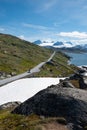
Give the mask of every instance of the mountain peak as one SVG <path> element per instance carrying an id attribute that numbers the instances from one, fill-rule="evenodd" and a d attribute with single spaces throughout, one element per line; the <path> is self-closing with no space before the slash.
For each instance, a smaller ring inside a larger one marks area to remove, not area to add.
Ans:
<path id="1" fill-rule="evenodd" d="M 65 42 L 68 44 L 72 45 L 72 42 Z"/>
<path id="2" fill-rule="evenodd" d="M 42 43 L 41 40 L 37 40 L 33 42 L 33 43 L 38 45 Z"/>
<path id="3" fill-rule="evenodd" d="M 54 42 L 54 46 L 57 46 L 64 45 L 63 42 L 59 41 L 58 40 L 55 44 Z"/>

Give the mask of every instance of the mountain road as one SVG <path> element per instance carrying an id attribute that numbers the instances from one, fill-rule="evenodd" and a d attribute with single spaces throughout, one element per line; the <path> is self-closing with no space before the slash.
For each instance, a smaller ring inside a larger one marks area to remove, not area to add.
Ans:
<path id="1" fill-rule="evenodd" d="M 43 62 L 42 62 L 30 70 L 24 73 L 20 74 L 16 76 L 10 77 L 12 78 L 8 78 L 1 80 L 0 81 L 0 86 L 2 86 L 13 81 L 26 77 L 32 75 L 34 73 L 39 72 L 41 67 L 48 62 L 51 61 L 54 56 L 56 52 L 54 52 L 47 61 Z"/>

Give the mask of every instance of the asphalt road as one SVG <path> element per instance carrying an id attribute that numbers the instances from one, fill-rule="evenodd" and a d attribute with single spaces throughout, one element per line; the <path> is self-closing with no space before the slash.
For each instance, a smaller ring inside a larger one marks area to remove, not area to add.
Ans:
<path id="1" fill-rule="evenodd" d="M 2 86 L 13 81 L 26 77 L 32 75 L 34 73 L 39 72 L 41 67 L 48 62 L 51 61 L 52 57 L 53 58 L 55 54 L 55 52 L 54 52 L 47 61 L 43 62 L 42 62 L 33 68 L 31 70 L 16 76 L 14 76 L 10 78 L 5 78 L 7 79 L 0 80 L 0 86 Z"/>

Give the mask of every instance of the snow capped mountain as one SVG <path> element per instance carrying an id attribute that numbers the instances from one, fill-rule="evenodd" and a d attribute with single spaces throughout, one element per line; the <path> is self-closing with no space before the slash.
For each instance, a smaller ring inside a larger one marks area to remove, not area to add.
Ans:
<path id="1" fill-rule="evenodd" d="M 84 43 L 83 48 L 86 48 L 87 50 L 87 44 L 85 44 Z"/>
<path id="2" fill-rule="evenodd" d="M 43 41 L 41 45 L 42 46 L 53 46 L 54 42 L 55 41 Z"/>
<path id="3" fill-rule="evenodd" d="M 64 45 L 63 42 L 56 41 L 58 42 L 54 43 L 53 47 L 54 46 L 59 46 Z"/>
<path id="4" fill-rule="evenodd" d="M 66 48 L 70 47 L 73 47 L 73 44 L 70 42 L 62 42 L 56 41 L 58 42 L 54 43 L 53 47 L 57 48 L 68 47 Z"/>
<path id="5" fill-rule="evenodd" d="M 59 41 L 56 42 L 52 41 L 44 41 L 38 40 L 32 43 L 34 43 L 35 44 L 46 47 L 47 46 L 58 48 L 66 47 L 70 47 L 74 46 L 73 43 L 69 42 L 65 42 Z"/>
<path id="6" fill-rule="evenodd" d="M 32 43 L 42 46 L 53 46 L 54 42 L 55 41 L 42 41 L 38 40 Z"/>
<path id="7" fill-rule="evenodd" d="M 75 46 L 76 45 L 70 42 L 64 42 L 64 47 L 70 48 Z"/>
<path id="8" fill-rule="evenodd" d="M 34 41 L 34 45 L 35 44 L 39 45 L 42 44 L 41 40 L 36 40 L 38 41 Z"/>
<path id="9" fill-rule="evenodd" d="M 56 41 L 58 42 L 50 41 L 46 41 L 48 40 L 44 41 L 38 40 L 33 43 L 36 44 L 40 46 L 48 47 L 61 48 L 71 48 L 82 49 L 86 49 L 87 51 L 87 44 L 81 44 L 77 43 L 79 44 L 76 43 L 76 44 L 69 41 L 68 42 Z"/>
<path id="10" fill-rule="evenodd" d="M 70 42 L 66 42 L 66 44 L 68 44 L 72 45 L 74 44 Z"/>
<path id="11" fill-rule="evenodd" d="M 57 48 L 61 48 L 64 47 L 64 43 L 60 41 L 57 41 L 57 42 L 53 44 L 53 47 Z"/>

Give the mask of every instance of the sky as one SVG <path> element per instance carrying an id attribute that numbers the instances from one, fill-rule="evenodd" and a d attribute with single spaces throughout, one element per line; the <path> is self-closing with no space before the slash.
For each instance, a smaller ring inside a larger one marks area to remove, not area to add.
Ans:
<path id="1" fill-rule="evenodd" d="M 87 43 L 87 0 L 0 0 L 0 33 L 2 33 L 14 35 L 22 39 L 24 39 L 32 42 L 39 39 L 41 40 L 56 41 L 70 41 L 74 43 L 78 43 L 82 44 Z"/>

